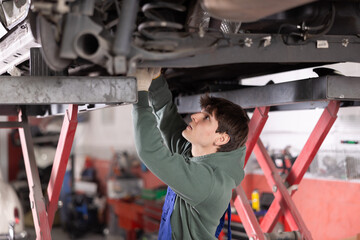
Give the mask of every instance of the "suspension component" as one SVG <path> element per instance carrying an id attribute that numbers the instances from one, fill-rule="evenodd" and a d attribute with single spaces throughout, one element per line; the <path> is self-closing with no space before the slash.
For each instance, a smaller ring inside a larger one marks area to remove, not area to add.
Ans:
<path id="1" fill-rule="evenodd" d="M 122 10 L 120 16 L 119 22 L 117 28 L 115 39 L 113 45 L 113 52 L 117 55 L 128 55 L 130 47 L 131 38 L 133 30 L 133 26 L 136 20 L 138 8 L 139 1 L 137 0 L 124 0 L 122 4 Z"/>
<path id="2" fill-rule="evenodd" d="M 153 3 L 148 3 L 142 6 L 142 11 L 148 20 L 142 23 L 138 27 L 138 31 L 143 35 L 148 38 L 152 39 L 156 39 L 156 34 L 152 34 L 161 29 L 165 29 L 173 31 L 178 31 L 184 29 L 183 23 L 179 23 L 178 21 L 174 19 L 174 15 L 170 15 L 162 11 L 163 10 L 167 11 L 172 10 L 169 12 L 181 13 L 186 11 L 186 7 L 178 3 L 162 2 L 151 2 Z"/>

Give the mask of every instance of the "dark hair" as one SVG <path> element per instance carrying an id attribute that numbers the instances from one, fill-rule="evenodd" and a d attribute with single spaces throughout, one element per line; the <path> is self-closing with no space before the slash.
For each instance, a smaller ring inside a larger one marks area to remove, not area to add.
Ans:
<path id="1" fill-rule="evenodd" d="M 230 137 L 230 141 L 226 144 L 219 147 L 218 152 L 229 152 L 234 150 L 242 146 L 244 146 L 247 140 L 248 132 L 249 131 L 248 126 L 249 118 L 243 108 L 236 104 L 228 100 L 222 98 L 212 97 L 208 95 L 201 96 L 200 102 L 201 108 L 212 114 L 214 113 L 215 118 L 218 122 L 218 128 L 215 132 L 222 133 L 227 133 Z"/>

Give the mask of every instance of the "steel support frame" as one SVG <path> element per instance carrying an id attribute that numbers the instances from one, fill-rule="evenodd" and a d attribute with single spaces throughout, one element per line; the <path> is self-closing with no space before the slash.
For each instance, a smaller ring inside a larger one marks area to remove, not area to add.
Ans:
<path id="1" fill-rule="evenodd" d="M 267 85 L 263 86 L 249 87 L 233 90 L 210 93 L 211 96 L 224 98 L 241 106 L 245 109 L 252 109 L 265 106 L 272 106 L 271 111 L 279 111 L 326 108 L 330 100 L 336 100 L 344 102 L 344 106 L 360 106 L 360 77 L 356 77 L 334 76 L 333 75 L 320 77 Z M 175 100 L 179 113 L 195 113 L 201 110 L 198 103 L 202 94 L 195 94 L 197 95 L 178 96 Z"/>
<path id="2" fill-rule="evenodd" d="M 249 133 L 247 143 L 247 150 L 245 160 L 245 166 L 250 155 L 253 150 L 268 182 L 272 188 L 275 196 L 275 199 L 260 225 L 256 219 L 255 215 L 240 184 L 236 189 L 236 196 L 234 199 L 234 205 L 242 221 L 249 238 L 256 239 L 266 239 L 264 232 L 267 233 L 272 231 L 281 213 L 283 213 L 292 230 L 299 230 L 304 239 L 312 239 L 310 231 L 308 230 L 290 196 L 296 191 L 293 190 L 289 192 L 270 157 L 262 143 L 259 136 L 268 118 L 269 107 L 257 107 L 254 112 L 249 124 Z M 336 119 L 340 104 L 338 101 L 329 101 L 328 105 L 324 110 L 309 138 L 294 164 L 285 182 L 290 186 L 297 186 L 300 182 Z"/>
<path id="3" fill-rule="evenodd" d="M 64 177 L 74 138 L 77 125 L 77 121 L 78 105 L 70 104 L 68 109 L 64 116 L 64 119 L 58 143 L 50 179 L 47 190 L 48 198 L 48 204 L 46 205 L 44 196 L 42 192 L 39 174 L 35 157 L 32 137 L 25 109 L 20 109 L 17 122 L 0 122 L 0 128 L 9 128 L 18 129 L 20 138 L 29 188 L 30 192 L 29 196 L 36 234 L 36 240 L 51 240 L 51 230 L 54 216 L 58 206 L 58 201 Z"/>
<path id="4" fill-rule="evenodd" d="M 331 128 L 337 117 L 337 113 L 339 109 L 340 102 L 336 101 L 330 101 L 328 105 L 324 110 L 305 145 L 297 158 L 286 179 L 286 183 L 290 186 L 295 186 L 299 184 L 319 149 L 321 145 Z M 268 211 L 261 224 L 263 231 L 267 232 L 271 232 L 281 214 L 281 206 L 279 205 L 279 201 L 274 201 L 270 207 Z M 294 190 L 289 193 L 292 195 L 296 192 Z M 291 220 L 287 218 L 287 214 L 285 214 L 286 220 L 288 221 Z M 261 148 L 261 144 L 257 146 Z"/>

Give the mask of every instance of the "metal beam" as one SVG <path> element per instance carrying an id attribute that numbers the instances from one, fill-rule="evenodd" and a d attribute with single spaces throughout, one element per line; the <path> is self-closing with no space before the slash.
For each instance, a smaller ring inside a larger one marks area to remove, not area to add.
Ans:
<path id="1" fill-rule="evenodd" d="M 357 36 L 341 35 L 326 35 L 317 40 L 310 40 L 303 44 L 285 44 L 281 34 L 236 34 L 206 33 L 205 36 L 201 36 L 197 33 L 193 33 L 188 36 L 180 39 L 176 42 L 179 46 L 175 52 L 165 53 L 152 52 L 139 49 L 134 46 L 131 55 L 135 58 L 139 58 L 144 60 L 138 64 L 141 67 L 159 67 L 188 68 L 240 63 L 325 63 L 344 62 L 360 62 L 360 57 L 358 53 L 360 50 L 360 40 Z"/>
<path id="2" fill-rule="evenodd" d="M 1 85 L 0 92 L 0 104 L 9 104 L 13 105 L 20 104 L 81 104 L 104 103 L 134 103 L 137 99 L 137 90 L 136 79 L 132 77 L 84 77 L 62 76 L 43 77 L 37 76 L 18 77 L 2 76 L 0 78 Z"/>
<path id="3" fill-rule="evenodd" d="M 257 87 L 250 87 L 237 90 L 211 93 L 212 96 L 221 97 L 229 100 L 247 109 L 265 106 L 275 106 L 270 110 L 285 110 L 304 109 L 325 108 L 330 100 L 353 101 L 360 101 L 360 77 L 330 76 L 326 76 L 324 77 L 314 78 Z M 176 102 L 178 109 L 180 113 L 188 113 L 197 112 L 200 110 L 199 101 L 201 95 L 183 96 L 177 97 Z"/>

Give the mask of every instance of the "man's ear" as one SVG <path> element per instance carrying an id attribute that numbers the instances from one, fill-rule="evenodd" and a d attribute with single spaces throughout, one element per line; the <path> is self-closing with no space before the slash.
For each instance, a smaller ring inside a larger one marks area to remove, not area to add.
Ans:
<path id="1" fill-rule="evenodd" d="M 215 145 L 218 146 L 224 145 L 228 143 L 230 140 L 230 136 L 226 133 L 219 133 L 219 135 L 215 140 Z"/>

